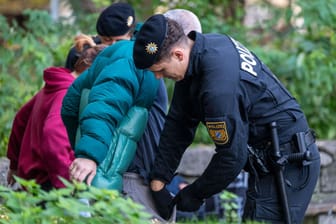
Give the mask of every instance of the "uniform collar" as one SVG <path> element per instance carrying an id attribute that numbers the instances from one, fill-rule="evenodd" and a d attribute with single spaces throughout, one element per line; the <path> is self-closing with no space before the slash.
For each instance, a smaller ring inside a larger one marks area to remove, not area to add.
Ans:
<path id="1" fill-rule="evenodd" d="M 197 75 L 197 74 L 200 70 L 200 57 L 203 46 L 204 41 L 204 37 L 202 34 L 195 31 L 191 31 L 188 35 L 188 39 L 189 38 L 194 41 L 194 44 L 190 53 L 190 58 L 188 68 L 185 77 L 191 77 Z"/>

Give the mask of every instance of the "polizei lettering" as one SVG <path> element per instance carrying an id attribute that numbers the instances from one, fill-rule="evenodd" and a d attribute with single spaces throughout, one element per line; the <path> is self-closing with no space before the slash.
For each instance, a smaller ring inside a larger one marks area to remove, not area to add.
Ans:
<path id="1" fill-rule="evenodd" d="M 240 43 L 232 38 L 230 38 L 234 44 L 239 53 L 241 60 L 242 58 L 241 65 L 241 69 L 249 73 L 254 76 L 257 76 L 257 74 L 254 70 L 254 66 L 257 64 L 254 57 L 250 51 Z"/>

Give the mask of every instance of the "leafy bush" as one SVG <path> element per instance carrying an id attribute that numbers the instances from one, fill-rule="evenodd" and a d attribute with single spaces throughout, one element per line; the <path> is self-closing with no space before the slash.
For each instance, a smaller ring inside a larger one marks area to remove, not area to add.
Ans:
<path id="1" fill-rule="evenodd" d="M 242 9 L 238 5 L 235 9 L 236 11 L 229 18 L 225 18 L 225 10 L 222 10 L 222 15 L 219 19 L 220 12 L 214 10 L 211 12 L 211 4 L 201 9 L 195 6 L 194 11 L 198 15 L 202 14 L 202 23 L 204 30 L 211 32 L 227 33 L 240 41 L 250 49 L 253 50 L 284 84 L 293 95 L 297 99 L 306 115 L 309 124 L 316 132 L 319 139 L 336 139 L 336 117 L 333 115 L 336 110 L 336 90 L 335 86 L 336 80 L 336 37 L 335 33 L 336 25 L 336 6 L 332 0 L 308 2 L 304 0 L 299 0 L 294 3 L 301 7 L 301 12 L 297 14 L 294 13 L 295 5 L 290 5 L 285 8 L 276 8 L 267 1 L 263 1 L 260 5 L 274 16 L 265 19 L 262 24 L 258 24 L 253 27 L 246 27 L 242 26 Z M 211 139 L 205 136 L 207 132 L 205 127 L 202 125 L 197 129 L 196 142 L 200 141 L 206 143 L 211 143 Z M 296 25 L 294 21 L 298 21 L 303 19 L 304 24 L 301 26 Z M 228 7 L 228 1 L 221 0 L 224 9 Z M 205 15 L 201 13 L 206 9 L 210 9 Z"/>
<path id="2" fill-rule="evenodd" d="M 4 154 L 8 140 L 9 132 L 12 120 L 16 112 L 21 105 L 29 100 L 34 93 L 39 89 L 42 84 L 42 79 L 43 69 L 48 66 L 55 63 L 54 58 L 59 52 L 55 51 L 62 41 L 57 40 L 56 36 L 51 34 L 58 32 L 59 27 L 53 24 L 47 12 L 41 11 L 32 11 L 28 10 L 23 13 L 28 19 L 22 28 L 15 21 L 10 25 L 3 16 L 0 16 L 1 43 L 0 50 L 1 65 L 0 68 L 0 94 L 2 99 L 0 103 L 0 121 L 3 125 L 0 131 L 0 144 L 1 154 Z"/>
<path id="3" fill-rule="evenodd" d="M 302 8 L 301 15 L 305 21 L 304 27 L 305 33 L 296 37 L 296 42 L 298 46 L 297 50 L 294 52 L 296 61 L 296 68 L 294 76 L 294 81 L 297 85 L 292 87 L 292 91 L 296 90 L 299 99 L 303 106 L 311 124 L 318 133 L 321 138 L 336 138 L 336 129 L 335 125 L 336 121 L 334 114 L 336 110 L 336 90 L 335 86 L 336 80 L 336 38 L 335 34 L 336 24 L 336 6 L 334 1 L 330 0 L 325 1 L 316 1 L 312 4 L 309 4 L 305 1 L 299 1 L 299 4 Z"/>
<path id="4" fill-rule="evenodd" d="M 33 10 L 27 10 L 22 13 L 26 19 L 23 24 L 23 26 L 19 26 L 16 21 L 8 21 L 0 14 L 0 95 L 2 99 L 0 102 L 0 122 L 2 125 L 0 132 L 0 156 L 5 155 L 13 118 L 20 107 L 25 103 L 40 89 L 43 84 L 43 70 L 50 66 L 60 66 L 64 65 L 66 56 L 70 48 L 73 43 L 73 39 L 77 32 L 81 32 L 81 26 L 76 24 L 71 24 L 67 21 L 60 20 L 59 22 L 52 21 L 50 16 L 47 11 Z M 93 15 L 83 18 L 83 22 L 87 20 L 91 22 Z M 87 33 L 91 30 L 84 30 L 83 33 Z"/>
<path id="5" fill-rule="evenodd" d="M 25 187 L 26 191 L 14 191 L 0 185 L 0 198 L 2 202 L 0 208 L 0 223 L 5 224 L 38 223 L 42 223 L 46 224 L 57 223 L 61 224 L 82 223 L 98 224 L 105 223 L 128 223 L 130 224 L 137 223 L 141 224 L 146 223 L 150 223 L 150 215 L 144 212 L 142 205 L 136 204 L 132 200 L 123 198 L 115 191 L 93 188 L 81 183 L 70 184 L 66 181 L 66 188 L 51 190 L 50 192 L 46 192 L 40 189 L 40 186 L 33 181 L 26 181 L 21 179 L 17 179 L 20 184 Z M 83 199 L 90 201 L 90 205 L 83 203 Z"/>
<path id="6" fill-rule="evenodd" d="M 38 184 L 34 181 L 28 181 L 16 177 L 17 182 L 26 189 L 23 191 L 16 191 L 0 185 L 0 223 L 5 224 L 38 223 L 48 224 L 56 223 L 60 224 L 95 223 L 99 224 L 104 223 L 125 223 L 134 224 L 153 223 L 149 214 L 145 212 L 143 206 L 134 202 L 130 199 L 123 198 L 117 191 L 101 189 L 90 187 L 83 183 L 70 183 L 65 180 L 63 180 L 67 188 L 58 189 L 54 189 L 48 192 L 42 190 Z M 239 223 L 240 219 L 237 214 L 237 208 L 236 195 L 228 191 L 224 191 L 220 196 L 223 202 L 222 206 L 225 210 L 225 219 L 222 220 L 215 216 L 210 216 L 203 220 L 194 219 L 190 220 L 186 220 L 182 223 L 219 223 Z M 246 222 L 246 224 L 256 224 L 259 222 Z"/>
<path id="7" fill-rule="evenodd" d="M 332 0 L 323 1 L 316 1 L 312 4 L 302 0 L 296 1 L 302 10 L 298 15 L 291 17 L 291 19 L 304 19 L 304 23 L 300 28 L 287 23 L 287 31 L 285 34 L 275 35 L 270 44 L 259 46 L 254 46 L 253 49 L 273 71 L 285 85 L 298 101 L 301 105 L 307 117 L 309 124 L 317 133 L 319 138 L 332 139 L 336 138 L 336 117 L 333 115 L 336 110 L 336 104 L 335 100 L 336 92 L 335 84 L 336 78 L 336 64 L 335 60 L 336 54 L 336 38 L 334 30 L 336 29 L 336 16 L 335 5 Z"/>
<path id="8" fill-rule="evenodd" d="M 237 210 L 239 208 L 236 200 L 238 196 L 235 194 L 231 192 L 227 191 L 223 191 L 223 193 L 221 193 L 220 197 L 223 202 L 222 205 L 225 211 L 225 221 L 229 223 L 238 223 L 242 221 L 238 215 Z"/>

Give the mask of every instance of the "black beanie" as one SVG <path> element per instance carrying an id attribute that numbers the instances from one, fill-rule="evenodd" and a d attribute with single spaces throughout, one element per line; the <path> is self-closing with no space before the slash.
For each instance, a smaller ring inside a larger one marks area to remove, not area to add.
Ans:
<path id="1" fill-rule="evenodd" d="M 135 22 L 135 14 L 133 9 L 132 6 L 126 3 L 115 3 L 103 10 L 98 19 L 96 25 L 96 30 L 99 35 L 104 36 L 118 36 L 123 35 L 129 31 L 132 26 Z"/>

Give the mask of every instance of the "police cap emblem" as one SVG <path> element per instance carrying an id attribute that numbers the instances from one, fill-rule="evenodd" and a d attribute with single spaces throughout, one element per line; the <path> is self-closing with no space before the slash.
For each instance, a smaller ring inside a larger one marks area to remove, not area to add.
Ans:
<path id="1" fill-rule="evenodd" d="M 157 44 L 156 44 L 152 42 L 151 42 L 147 44 L 146 47 L 146 51 L 147 53 L 153 55 L 151 54 L 156 54 L 158 50 L 158 48 Z"/>
<path id="2" fill-rule="evenodd" d="M 168 25 L 167 19 L 164 15 L 160 14 L 156 14 L 149 18 L 143 25 L 137 35 L 134 45 L 133 52 L 133 57 L 135 65 L 138 69 L 143 69 L 148 68 L 153 65 L 156 61 L 158 56 L 162 50 L 162 46 L 164 42 L 167 35 Z"/>

